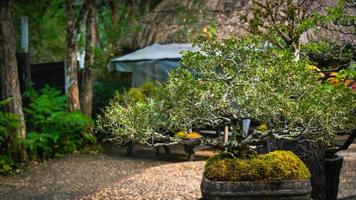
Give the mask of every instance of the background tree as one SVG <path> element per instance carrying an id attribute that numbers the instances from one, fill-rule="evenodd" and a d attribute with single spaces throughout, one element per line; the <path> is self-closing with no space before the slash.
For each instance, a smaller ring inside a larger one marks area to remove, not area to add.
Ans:
<path id="1" fill-rule="evenodd" d="M 13 99 L 6 105 L 6 110 L 11 113 L 18 115 L 20 119 L 20 125 L 19 127 L 12 136 L 12 140 L 14 149 L 18 152 L 18 157 L 22 160 L 27 160 L 27 155 L 25 150 L 21 144 L 17 142 L 19 138 L 20 139 L 24 139 L 26 135 L 26 129 L 24 115 L 22 108 L 22 103 L 20 89 L 19 84 L 17 63 L 16 56 L 16 48 L 14 28 L 12 22 L 12 18 L 13 0 L 5 0 L 0 2 L 0 64 L 1 96 L 2 99 L 11 98 Z"/>
<path id="2" fill-rule="evenodd" d="M 66 24 L 67 28 L 66 39 L 66 46 L 65 69 L 65 90 L 68 97 L 69 110 L 72 111 L 80 109 L 80 103 L 78 83 L 77 62 L 77 55 L 79 47 L 79 40 L 81 32 L 81 27 L 86 18 L 87 14 L 93 5 L 88 3 L 88 1 L 85 1 L 80 10 L 78 17 L 76 19 L 73 5 L 73 0 L 66 0 Z"/>
<path id="3" fill-rule="evenodd" d="M 20 28 L 21 16 L 27 16 L 29 20 L 29 48 L 28 52 L 32 63 L 61 62 L 63 61 L 65 54 L 65 39 L 66 33 L 65 0 L 14 0 L 15 7 L 14 12 L 14 26 Z M 20 42 L 20 29 L 16 28 L 16 41 Z"/>
<path id="4" fill-rule="evenodd" d="M 93 86 L 95 79 L 94 69 L 95 59 L 95 50 L 97 38 L 97 34 L 96 27 L 97 27 L 96 20 L 96 11 L 95 0 L 88 0 L 87 2 L 89 5 L 89 9 L 86 24 L 86 35 L 85 66 L 83 72 L 83 77 L 81 89 L 81 107 L 82 113 L 86 115 L 91 116 L 92 112 L 93 98 Z"/>

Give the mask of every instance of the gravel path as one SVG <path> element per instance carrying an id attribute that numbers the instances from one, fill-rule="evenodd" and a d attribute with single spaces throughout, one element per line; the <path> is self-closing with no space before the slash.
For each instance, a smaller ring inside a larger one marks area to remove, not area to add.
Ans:
<path id="1" fill-rule="evenodd" d="M 94 193 L 99 189 L 111 185 L 119 180 L 125 180 L 132 176 L 139 174 L 146 169 L 156 166 L 172 163 L 182 162 L 187 160 L 187 156 L 183 151 L 183 146 L 172 147 L 172 154 L 168 155 L 162 154 L 157 156 L 155 150 L 148 148 L 136 147 L 132 156 L 128 158 L 125 154 L 125 148 L 119 148 L 112 145 L 108 148 L 105 148 L 105 154 L 68 155 L 61 158 L 45 162 L 32 166 L 20 173 L 12 176 L 0 177 L 0 200 L 61 200 L 74 199 Z M 199 152 L 196 158 L 202 160 L 207 158 L 212 152 L 204 153 Z"/>
<path id="2" fill-rule="evenodd" d="M 92 195 L 80 199 L 82 200 L 126 200 L 149 199 L 165 199 L 174 200 L 172 199 L 181 200 L 192 200 L 201 198 L 200 187 L 204 165 L 205 161 L 198 161 L 194 162 L 187 162 L 163 165 L 147 169 L 140 173 L 119 181 L 108 187 L 104 188 Z"/>
<path id="3" fill-rule="evenodd" d="M 106 155 L 98 154 L 100 155 L 83 155 L 65 156 L 64 158 L 42 163 L 24 172 L 17 175 L 7 177 L 0 179 L 0 200 L 25 200 L 29 199 L 40 200 L 69 199 L 94 192 L 97 188 L 109 183 L 122 177 L 125 177 L 139 172 L 146 168 L 162 164 L 162 162 L 149 160 L 135 160 L 124 158 L 110 157 Z"/>
<path id="4" fill-rule="evenodd" d="M 200 183 L 202 176 L 204 161 L 186 162 L 186 155 L 182 152 L 182 148 L 173 148 L 172 155 L 164 155 L 156 156 L 154 150 L 149 150 L 141 148 L 135 149 L 133 157 L 126 157 L 123 148 L 116 148 L 109 154 L 100 154 L 72 155 L 39 164 L 32 167 L 16 175 L 4 177 L 0 177 L 0 200 L 49 200 L 84 199 L 82 200 L 117 199 L 129 200 L 138 199 L 174 199 L 178 200 L 189 199 L 198 199 L 201 197 L 200 190 Z M 356 143 L 347 152 L 339 152 L 345 159 L 341 175 L 339 197 L 348 197 L 356 194 Z M 201 160 L 206 159 L 212 152 L 198 152 L 197 160 Z"/>

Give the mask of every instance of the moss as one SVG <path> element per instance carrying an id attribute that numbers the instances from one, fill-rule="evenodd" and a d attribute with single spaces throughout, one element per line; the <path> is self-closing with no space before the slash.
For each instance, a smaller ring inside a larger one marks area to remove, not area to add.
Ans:
<path id="1" fill-rule="evenodd" d="M 211 157 L 206 161 L 205 168 L 209 167 L 210 165 L 222 160 L 228 159 L 232 159 L 235 157 L 230 153 L 226 152 L 222 152 L 224 153 L 217 154 Z"/>
<path id="2" fill-rule="evenodd" d="M 266 124 L 262 124 L 260 125 L 255 129 L 262 132 L 264 132 L 268 131 L 268 128 Z"/>
<path id="3" fill-rule="evenodd" d="M 186 132 L 182 131 L 180 131 L 176 133 L 175 136 L 176 137 L 181 138 L 185 136 L 186 134 Z"/>
<path id="4" fill-rule="evenodd" d="M 293 153 L 288 151 L 275 151 L 268 154 L 261 155 L 248 159 L 243 159 L 227 157 L 226 154 L 215 155 L 206 162 L 204 175 L 210 180 L 225 181 L 269 181 L 292 180 L 296 180 L 309 179 L 311 175 L 304 163 Z"/>
<path id="5" fill-rule="evenodd" d="M 194 132 L 189 133 L 187 132 L 181 131 L 175 134 L 175 136 L 179 138 L 186 139 L 195 139 L 200 138 L 203 136 L 199 134 L 200 133 Z"/>

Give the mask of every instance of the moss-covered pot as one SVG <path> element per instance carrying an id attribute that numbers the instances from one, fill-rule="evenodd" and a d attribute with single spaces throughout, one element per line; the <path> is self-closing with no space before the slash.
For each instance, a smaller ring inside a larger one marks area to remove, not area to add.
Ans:
<path id="1" fill-rule="evenodd" d="M 201 190 L 203 199 L 208 200 L 263 200 L 279 200 L 283 199 L 294 200 L 309 200 L 312 188 L 311 187 L 310 180 L 297 180 L 275 181 L 244 181 L 240 182 L 218 181 L 211 181 L 204 177 L 203 177 L 201 185 Z"/>
<path id="2" fill-rule="evenodd" d="M 312 189 L 310 181 L 310 172 L 303 162 L 294 153 L 287 151 L 275 151 L 267 154 L 257 155 L 252 155 L 243 159 L 235 157 L 232 153 L 224 153 L 218 154 L 208 159 L 205 165 L 204 175 L 201 186 L 202 195 L 204 199 L 214 199 L 218 200 L 222 199 L 263 200 L 287 199 L 296 200 L 309 200 Z"/>

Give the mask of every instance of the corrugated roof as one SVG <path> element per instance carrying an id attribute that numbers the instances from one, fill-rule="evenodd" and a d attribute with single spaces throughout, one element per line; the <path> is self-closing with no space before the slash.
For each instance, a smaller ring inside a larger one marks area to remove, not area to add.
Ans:
<path id="1" fill-rule="evenodd" d="M 198 47 L 193 47 L 192 44 L 188 43 L 180 43 L 160 44 L 156 43 L 154 44 L 146 47 L 125 55 L 117 58 L 112 59 L 111 62 L 126 61 L 150 60 L 172 59 L 180 59 L 182 56 L 181 52 L 184 51 L 190 50 L 191 51 L 198 51 Z"/>

